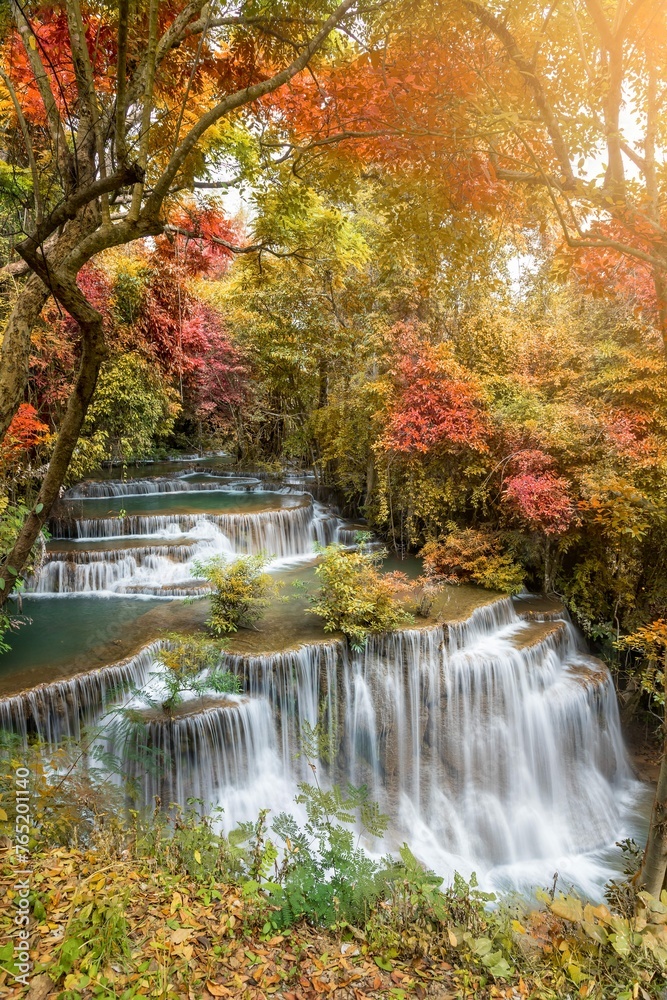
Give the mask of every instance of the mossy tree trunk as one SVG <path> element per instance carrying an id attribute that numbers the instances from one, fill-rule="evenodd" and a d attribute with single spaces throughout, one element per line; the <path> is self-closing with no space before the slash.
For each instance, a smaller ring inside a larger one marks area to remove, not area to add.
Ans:
<path id="1" fill-rule="evenodd" d="M 667 888 L 667 651 L 665 651 L 663 666 L 666 686 L 665 711 L 663 719 L 663 751 L 657 786 L 651 814 L 647 842 L 638 884 L 652 895 L 658 898 L 662 890 Z"/>

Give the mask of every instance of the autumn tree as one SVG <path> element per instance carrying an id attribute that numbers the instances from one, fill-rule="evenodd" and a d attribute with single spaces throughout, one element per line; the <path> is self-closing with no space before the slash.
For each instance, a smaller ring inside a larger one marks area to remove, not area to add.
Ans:
<path id="1" fill-rule="evenodd" d="M 573 261 L 601 291 L 610 268 L 619 269 L 638 287 L 651 283 L 650 304 L 667 351 L 667 239 L 662 208 L 664 185 L 658 154 L 664 143 L 665 70 L 667 55 L 667 14 L 660 0 L 617 0 L 607 5 L 598 0 L 579 0 L 564 6 L 510 0 L 499 7 L 476 0 L 461 0 L 457 20 L 464 30 L 479 30 L 488 44 L 473 65 L 487 97 L 478 125 L 487 131 L 489 161 L 498 180 L 529 190 L 541 189 Z M 501 89 L 496 85 L 492 74 L 500 67 L 510 70 Z"/>
<path id="2" fill-rule="evenodd" d="M 13 112 L 5 117 L 9 130 L 17 130 L 22 142 L 12 155 L 31 172 L 31 200 L 25 204 L 25 228 L 14 248 L 21 260 L 8 263 L 4 275 L 21 281 L 4 330 L 0 352 L 0 438 L 4 436 L 25 394 L 32 329 L 49 295 L 76 321 L 81 339 L 79 367 L 40 493 L 1 574 L 0 602 L 4 602 L 52 507 L 73 453 L 106 353 L 103 318 L 76 281 L 81 269 L 101 251 L 165 232 L 179 191 L 216 183 L 211 174 L 234 149 L 233 133 L 244 111 L 300 73 L 325 46 L 334 32 L 352 22 L 360 28 L 365 15 L 359 0 L 344 0 L 338 5 L 316 2 L 265 12 L 248 3 L 232 13 L 218 3 L 150 1 L 143 7 L 122 0 L 113 11 L 104 3 L 82 8 L 78 0 L 50 4 L 10 1 L 11 25 L 6 42 L 2 80 Z"/>
<path id="3" fill-rule="evenodd" d="M 292 83 L 284 106 L 294 125 L 282 139 L 269 136 L 302 174 L 308 161 L 339 145 L 346 152 L 348 163 L 362 162 L 387 171 L 416 171 L 438 182 L 455 207 L 503 213 L 521 226 L 539 231 L 548 242 L 560 239 L 564 250 L 559 266 L 573 269 L 599 292 L 617 289 L 630 294 L 653 316 L 667 349 L 667 244 L 662 207 L 664 184 L 658 153 L 664 145 L 665 66 L 667 62 L 667 15 L 660 0 L 615 0 L 610 5 L 594 0 L 544 6 L 527 0 L 507 0 L 499 5 L 476 0 L 460 0 L 414 8 L 404 22 L 394 22 L 383 51 L 361 55 L 345 73 L 334 67 L 313 81 L 301 76 Z M 316 88 L 325 100 L 307 100 Z"/>
<path id="4" fill-rule="evenodd" d="M 657 898 L 667 886 L 667 718 L 665 714 L 667 702 L 665 698 L 667 673 L 667 621 L 660 619 L 639 628 L 621 641 L 621 645 L 638 651 L 644 659 L 644 668 L 641 673 L 642 688 L 663 708 L 663 753 L 649 827 L 648 837 L 638 881 L 640 886 Z"/>

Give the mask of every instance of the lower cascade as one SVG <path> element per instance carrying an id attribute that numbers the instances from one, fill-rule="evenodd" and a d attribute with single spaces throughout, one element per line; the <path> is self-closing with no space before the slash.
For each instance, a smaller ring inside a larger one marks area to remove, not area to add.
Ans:
<path id="1" fill-rule="evenodd" d="M 477 608 L 465 622 L 407 629 L 370 638 L 362 652 L 353 652 L 342 639 L 313 643 L 266 655 L 226 654 L 224 666 L 239 675 L 242 694 L 186 701 L 172 717 L 148 711 L 141 725 L 127 726 L 111 709 L 118 703 L 132 706 L 132 688 L 160 684 L 154 663 L 156 644 L 117 665 L 39 688 L 0 702 L 0 724 L 24 735 L 36 734 L 46 741 L 79 734 L 82 725 L 98 724 L 97 740 L 121 759 L 135 796 L 149 806 L 157 796 L 164 805 L 199 798 L 208 811 L 220 807 L 224 829 L 256 817 L 260 809 L 293 812 L 297 782 L 313 780 L 309 762 L 299 755 L 301 734 L 319 724 L 335 749 L 330 762 L 315 762 L 319 782 L 363 784 L 391 821 L 384 843 L 367 844 L 372 851 L 395 850 L 405 839 L 421 860 L 442 874 L 477 872 L 482 883 L 494 887 L 546 883 L 555 871 L 595 895 L 610 873 L 603 854 L 626 830 L 628 808 L 637 789 L 625 754 L 612 680 L 605 665 L 584 653 L 566 616 L 545 621 L 525 621 L 517 612 L 518 605 L 507 597 Z"/>

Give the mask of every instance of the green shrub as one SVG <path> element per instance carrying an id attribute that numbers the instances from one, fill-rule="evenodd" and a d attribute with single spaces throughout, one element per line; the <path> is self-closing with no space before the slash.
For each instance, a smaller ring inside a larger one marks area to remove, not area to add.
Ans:
<path id="1" fill-rule="evenodd" d="M 385 550 L 372 551 L 364 543 L 354 551 L 348 551 L 339 545 L 331 545 L 322 550 L 321 560 L 315 571 L 321 587 L 311 600 L 311 612 L 323 618 L 325 632 L 339 631 L 346 635 L 354 649 L 362 649 L 370 634 L 386 632 L 411 624 L 413 619 L 396 597 L 396 584 L 390 574 L 383 575 L 380 570 Z"/>
<path id="2" fill-rule="evenodd" d="M 128 461 L 151 454 L 170 435 L 181 407 L 178 395 L 153 369 L 150 364 L 137 353 L 114 355 L 103 364 L 92 402 L 88 410 L 80 441 L 75 451 L 69 471 L 70 481 L 88 472 L 103 460 Z"/>
<path id="3" fill-rule="evenodd" d="M 276 880 L 270 891 L 272 901 L 279 908 L 271 919 L 277 928 L 287 927 L 303 918 L 314 925 L 333 926 L 343 922 L 357 926 L 363 926 L 377 902 L 386 897 L 388 892 L 387 861 L 381 863 L 371 858 L 358 844 L 359 836 L 353 825 L 358 820 L 371 836 L 382 836 L 388 821 L 368 801 L 367 788 L 348 785 L 345 790 L 336 785 L 329 789 L 302 783 L 295 801 L 305 807 L 307 818 L 302 829 L 288 813 L 280 814 L 273 823 L 273 830 L 283 843 L 283 861 Z"/>
<path id="4" fill-rule="evenodd" d="M 135 691 L 135 695 L 151 708 L 157 708 L 169 715 L 182 703 L 186 692 L 193 692 L 200 697 L 210 694 L 237 694 L 240 690 L 240 680 L 235 674 L 221 669 L 219 665 L 223 648 L 220 642 L 214 642 L 201 636 L 184 636 L 173 634 L 166 636 L 167 643 L 156 653 L 156 661 L 163 669 L 156 675 L 165 687 L 165 692 L 158 698 L 153 697 L 144 687 Z"/>
<path id="5" fill-rule="evenodd" d="M 72 901 L 73 916 L 64 939 L 57 949 L 56 963 L 51 972 L 53 979 L 57 980 L 76 966 L 78 974 L 71 986 L 76 988 L 76 992 L 69 993 L 70 983 L 65 979 L 66 996 L 77 997 L 81 995 L 78 991 L 84 987 L 113 961 L 117 966 L 126 967 L 131 955 L 129 928 L 124 913 L 129 893 L 129 887 L 122 893 L 108 895 L 89 889 L 78 892 Z"/>
<path id="6" fill-rule="evenodd" d="M 240 628 L 252 628 L 262 616 L 276 590 L 276 585 L 271 576 L 264 571 L 267 561 L 267 556 L 260 554 L 240 558 L 230 562 L 217 558 L 204 563 L 196 563 L 194 569 L 198 575 L 208 580 L 214 590 L 211 599 L 211 614 L 207 624 L 216 635 L 224 635 L 235 632 Z"/>
<path id="7" fill-rule="evenodd" d="M 452 532 L 443 540 L 427 542 L 420 554 L 424 560 L 425 569 L 428 575 L 452 584 L 476 584 L 489 589 L 511 594 L 520 592 L 524 586 L 525 572 L 504 550 L 498 534 L 479 530 L 467 529 Z"/>

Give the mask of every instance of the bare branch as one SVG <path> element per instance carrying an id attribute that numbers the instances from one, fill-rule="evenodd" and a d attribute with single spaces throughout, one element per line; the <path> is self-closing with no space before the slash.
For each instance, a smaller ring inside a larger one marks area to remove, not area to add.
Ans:
<path id="1" fill-rule="evenodd" d="M 68 0 L 66 7 L 80 108 L 79 136 L 88 121 L 91 125 L 97 155 L 99 176 L 103 179 L 106 175 L 104 140 L 100 127 L 100 113 L 95 88 L 93 70 L 87 44 L 79 0 Z M 105 192 L 101 198 L 101 211 L 103 224 L 110 222 L 108 196 Z"/>
<path id="2" fill-rule="evenodd" d="M 579 17 L 573 0 L 569 0 L 569 4 L 576 30 L 580 53 L 588 81 L 592 84 L 594 77 L 586 53 L 584 37 Z"/>
<path id="3" fill-rule="evenodd" d="M 172 148 L 172 154 L 177 147 L 181 128 L 192 85 L 197 70 L 200 64 L 202 48 L 208 25 L 206 25 L 199 35 L 197 49 L 179 111 L 179 115 L 174 132 L 174 136 Z"/>
<path id="4" fill-rule="evenodd" d="M 585 4 L 588 11 L 597 28 L 601 40 L 607 50 L 614 45 L 614 36 L 601 4 L 598 0 L 585 0 Z"/>
<path id="5" fill-rule="evenodd" d="M 620 145 L 621 149 L 628 157 L 644 174 L 646 170 L 646 160 L 639 154 L 625 141 L 621 140 Z"/>
<path id="6" fill-rule="evenodd" d="M 191 22 L 193 17 L 207 5 L 201 0 L 191 0 L 184 9 L 179 13 L 160 39 L 156 48 L 156 64 L 159 65 L 170 50 L 184 39 L 187 34 L 196 33 L 192 29 L 187 31 L 188 26 Z M 195 30 L 204 31 L 207 23 L 207 15 L 197 23 L 202 26 Z"/>
<path id="7" fill-rule="evenodd" d="M 193 187 L 196 189 L 208 190 L 206 189 L 225 189 L 238 183 L 243 179 L 241 174 L 236 177 L 228 180 L 214 181 L 194 181 Z"/>
<path id="8" fill-rule="evenodd" d="M 553 0 L 545 16 L 536 41 L 531 59 L 531 64 L 534 68 L 536 66 L 540 48 L 545 36 L 550 21 L 558 5 L 559 0 Z"/>
<path id="9" fill-rule="evenodd" d="M 35 250 L 62 225 L 69 219 L 73 219 L 82 208 L 94 201 L 105 193 L 110 193 L 135 182 L 144 175 L 136 163 L 128 167 L 124 168 L 113 174 L 95 181 L 85 188 L 76 191 L 66 199 L 49 214 L 36 229 L 34 233 L 29 235 L 17 248 L 18 252 L 24 257 L 21 247 Z"/>
<path id="10" fill-rule="evenodd" d="M 185 236 L 188 240 L 210 242 L 225 248 L 234 254 L 241 255 L 256 253 L 267 253 L 274 257 L 282 259 L 303 256 L 313 248 L 302 247 L 292 251 L 276 251 L 267 243 L 261 243 L 249 244 L 242 246 L 213 235 L 204 236 L 195 230 L 189 230 L 184 227 L 168 224 L 163 227 L 163 232 Z"/>
<path id="11" fill-rule="evenodd" d="M 627 34 L 628 29 L 640 10 L 645 4 L 646 0 L 637 0 L 625 14 L 622 18 L 617 28 L 617 33 L 619 37 L 624 38 Z M 664 0 L 662 0 L 658 5 L 660 8 L 663 4 Z"/>
<path id="12" fill-rule="evenodd" d="M 115 146 L 117 161 L 124 166 L 127 157 L 126 136 L 127 90 L 127 53 L 129 22 L 129 0 L 119 0 L 119 16 L 118 39 L 116 99 L 115 130 Z"/>
<path id="13" fill-rule="evenodd" d="M 22 43 L 45 109 L 49 129 L 57 157 L 62 158 L 68 169 L 71 173 L 71 159 L 68 148 L 62 121 L 44 65 L 35 44 L 35 36 L 31 26 L 18 1 L 10 0 L 10 5 L 14 21 L 21 37 Z"/>
<path id="14" fill-rule="evenodd" d="M 145 81 L 141 117 L 141 132 L 138 157 L 138 163 L 145 172 L 148 157 L 149 139 L 155 79 L 159 0 L 150 0 L 149 13 L 149 32 L 146 61 Z M 135 186 L 133 192 L 132 204 L 129 215 L 132 221 L 136 221 L 139 215 L 143 193 L 143 184 L 140 180 Z"/>
<path id="15" fill-rule="evenodd" d="M 530 62 L 522 53 L 513 35 L 504 23 L 478 0 L 463 0 L 467 9 L 498 38 L 508 55 L 523 77 L 532 93 L 533 97 L 552 142 L 553 148 L 564 177 L 564 187 L 572 189 L 576 186 L 576 180 L 572 171 L 570 154 L 556 117 L 540 81 L 536 75 Z"/>

